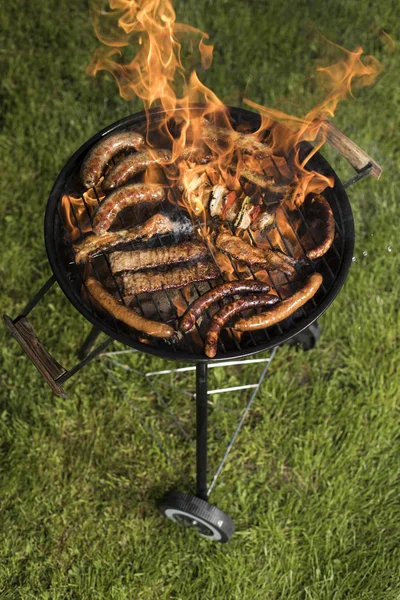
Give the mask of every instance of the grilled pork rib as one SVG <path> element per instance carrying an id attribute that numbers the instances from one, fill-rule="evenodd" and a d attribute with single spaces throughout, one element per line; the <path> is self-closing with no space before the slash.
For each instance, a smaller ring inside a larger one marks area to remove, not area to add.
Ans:
<path id="1" fill-rule="evenodd" d="M 137 271 L 148 268 L 153 268 L 172 264 L 192 261 L 204 258 L 207 252 L 207 248 L 204 243 L 196 241 L 192 242 L 188 241 L 177 245 L 140 250 L 116 252 L 112 253 L 109 257 L 111 269 L 114 274 L 124 271 Z"/>
<path id="2" fill-rule="evenodd" d="M 156 271 L 152 271 L 132 273 L 123 273 L 122 280 L 124 291 L 126 297 L 142 293 L 159 291 L 165 289 L 180 288 L 195 282 L 208 280 L 217 278 L 219 274 L 217 267 L 212 262 L 202 260 L 194 264 L 176 267 L 164 272 Z"/>

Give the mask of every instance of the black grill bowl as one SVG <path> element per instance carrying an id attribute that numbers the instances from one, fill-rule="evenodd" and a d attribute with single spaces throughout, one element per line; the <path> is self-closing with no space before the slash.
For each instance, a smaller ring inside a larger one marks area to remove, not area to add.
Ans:
<path id="1" fill-rule="evenodd" d="M 95 135 L 79 148 L 62 169 L 49 196 L 45 216 L 45 241 L 49 262 L 61 289 L 76 308 L 86 319 L 109 336 L 131 347 L 163 358 L 194 362 L 210 362 L 208 358 L 198 350 L 194 350 L 184 337 L 179 340 L 158 340 L 150 338 L 144 343 L 142 335 L 125 326 L 96 308 L 85 295 L 81 293 L 84 275 L 82 266 L 74 264 L 72 246 L 65 241 L 65 232 L 60 209 L 62 195 L 80 190 L 79 173 L 83 158 L 94 144 L 108 134 L 129 129 L 145 130 L 146 113 L 140 112 L 114 123 Z M 336 224 L 335 240 L 328 253 L 308 266 L 308 272 L 317 271 L 323 275 L 324 281 L 314 298 L 292 316 L 271 328 L 245 335 L 239 340 L 220 346 L 214 361 L 244 357 L 268 349 L 285 342 L 312 324 L 332 303 L 345 281 L 352 261 L 354 246 L 354 225 L 350 202 L 341 182 L 332 168 L 320 153 L 316 152 L 307 164 L 307 168 L 334 178 L 334 186 L 325 190 L 324 195 L 332 209 Z M 256 113 L 229 106 L 231 119 L 235 125 L 248 124 L 254 130 L 259 128 L 260 118 Z M 156 123 L 163 115 L 162 109 L 152 109 L 149 114 Z M 308 145 L 304 143 L 304 152 L 308 149 Z M 199 110 L 195 105 L 192 110 Z"/>

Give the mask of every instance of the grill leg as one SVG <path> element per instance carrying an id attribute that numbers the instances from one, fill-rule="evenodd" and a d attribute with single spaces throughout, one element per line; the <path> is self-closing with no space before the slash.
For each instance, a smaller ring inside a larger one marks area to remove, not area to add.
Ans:
<path id="1" fill-rule="evenodd" d="M 207 363 L 198 363 L 196 366 L 196 495 L 206 501 L 208 497 L 207 492 L 207 401 L 208 379 L 208 367 Z"/>
<path id="2" fill-rule="evenodd" d="M 101 332 L 102 331 L 94 326 L 91 330 L 80 348 L 78 352 L 78 356 L 79 360 L 82 360 L 88 355 Z"/>

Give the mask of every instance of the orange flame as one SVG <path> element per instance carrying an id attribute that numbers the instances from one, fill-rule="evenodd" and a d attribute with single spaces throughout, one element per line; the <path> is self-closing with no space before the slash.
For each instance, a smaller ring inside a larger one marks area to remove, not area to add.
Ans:
<path id="1" fill-rule="evenodd" d="M 104 197 L 104 193 L 100 193 L 102 179 L 96 188 L 97 192 L 97 197 L 94 190 L 90 189 L 81 196 L 77 196 L 65 194 L 61 200 L 61 204 L 63 216 L 63 223 L 67 231 L 70 242 L 74 242 L 85 233 L 92 231 L 91 218 L 95 209 Z"/>
<path id="2" fill-rule="evenodd" d="M 220 184 L 244 198 L 253 184 L 239 182 L 240 172 L 245 169 L 267 177 L 282 190 L 281 208 L 275 209 L 275 225 L 266 237 L 258 232 L 253 233 L 253 242 L 260 246 L 275 247 L 300 258 L 303 252 L 297 233 L 296 211 L 310 192 L 321 193 L 326 187 L 335 185 L 332 178 L 307 168 L 310 159 L 326 141 L 322 122 L 333 117 L 339 102 L 353 95 L 353 89 L 373 84 L 381 69 L 379 62 L 372 56 L 364 56 L 360 46 L 352 52 L 325 39 L 344 56 L 333 64 L 317 68 L 317 77 L 324 92 L 324 99 L 303 116 L 294 116 L 275 109 L 262 106 L 247 98 L 243 101 L 259 112 L 262 121 L 259 130 L 248 137 L 253 141 L 267 144 L 269 151 L 264 158 L 249 155 L 237 148 L 237 135 L 230 122 L 227 108 L 215 94 L 200 81 L 194 66 L 200 62 L 204 70 L 212 64 L 213 46 L 207 44 L 208 34 L 191 26 L 176 22 L 176 16 L 171 0 L 108 0 L 108 9 L 104 10 L 104 0 L 92 0 L 91 12 L 94 29 L 103 46 L 97 49 L 86 71 L 93 76 L 103 69 L 112 74 L 118 85 L 121 96 L 128 100 L 136 96 L 142 99 L 147 116 L 147 141 L 150 146 L 150 128 L 154 126 L 147 111 L 157 104 L 164 110 L 163 120 L 158 125 L 164 140 L 166 135 L 172 150 L 171 164 L 164 167 L 168 177 L 181 192 L 178 202 L 188 211 L 197 227 L 202 222 L 202 233 L 213 251 L 215 260 L 228 280 L 247 275 L 248 267 L 232 263 L 229 259 L 215 250 L 210 231 L 208 205 L 213 185 Z M 203 137 L 204 118 L 215 127 L 228 129 L 232 135 Z M 80 233 L 71 214 L 71 197 L 63 204 L 72 235 L 77 237 Z M 85 219 L 80 229 L 85 232 L 90 220 L 77 199 L 72 199 L 72 205 L 79 218 Z M 211 161 L 204 165 L 197 163 L 193 154 L 199 149 L 211 154 Z M 252 218 L 259 213 L 262 206 L 261 196 L 258 191 L 250 200 L 255 208 Z M 307 156 L 299 155 L 301 141 L 313 142 L 314 146 Z M 147 171 L 144 177 L 145 181 L 157 180 L 158 167 Z M 175 203 L 175 194 L 171 188 L 167 197 Z M 392 40 L 382 31 L 388 43 Z M 193 112 L 193 104 L 198 104 L 197 110 Z M 246 240 L 249 234 L 241 233 Z"/>
<path id="3" fill-rule="evenodd" d="M 202 67 L 207 69 L 212 63 L 213 47 L 205 43 L 209 36 L 201 30 L 177 22 L 171 0 L 109 0 L 109 10 L 104 10 L 104 0 L 92 0 L 91 12 L 94 29 L 103 46 L 96 51 L 87 70 L 92 76 L 102 69 L 108 71 L 115 77 L 122 97 L 128 99 L 137 96 L 142 99 L 146 110 L 159 103 L 165 112 L 165 119 L 161 127 L 169 133 L 172 147 L 172 162 L 176 162 L 183 149 L 199 141 L 202 118 L 208 116 L 212 122 L 231 129 L 226 108 L 220 99 L 200 81 L 193 67 L 195 52 L 190 53 L 191 64 L 186 65 L 184 59 L 186 45 L 194 46 L 193 41 L 198 40 L 197 46 Z M 259 111 L 262 120 L 257 139 L 262 139 L 267 133 L 269 146 L 280 163 L 281 177 L 292 181 L 291 194 L 287 201 L 291 208 L 300 205 L 310 191 L 320 192 L 328 186 L 333 186 L 333 179 L 305 169 L 311 154 L 300 162 L 297 149 L 300 140 L 317 141 L 317 150 L 325 142 L 320 126 L 323 120 L 332 117 L 340 100 L 352 94 L 352 88 L 372 85 L 380 71 L 380 63 L 372 56 L 361 57 L 363 50 L 359 47 L 352 52 L 330 42 L 337 49 L 344 54 L 344 58 L 334 64 L 316 69 L 322 86 L 326 91 L 324 100 L 302 117 L 289 115 L 275 109 L 264 107 L 248 99 L 243 99 L 247 104 Z M 229 139 L 221 146 L 218 140 L 205 142 L 214 153 L 213 162 L 206 167 L 193 164 L 186 160 L 179 161 L 179 178 L 184 184 L 187 208 L 197 216 L 205 212 L 201 200 L 192 190 L 193 184 L 204 171 L 213 176 L 214 184 L 232 180 L 232 165 L 240 166 L 245 159 L 236 151 L 234 141 Z M 168 131 L 168 122 L 178 108 L 181 127 L 178 138 Z M 269 173 L 273 168 L 269 160 L 267 164 L 257 164 L 256 171 Z M 194 117 L 188 107 L 198 101 L 204 105 Z M 290 153 L 294 156 L 289 167 L 285 159 Z"/>
<path id="4" fill-rule="evenodd" d="M 320 193 L 327 187 L 333 187 L 333 180 L 314 171 L 309 171 L 305 169 L 306 164 L 316 151 L 327 141 L 322 128 L 324 120 L 333 117 L 339 102 L 343 99 L 353 95 L 352 88 L 372 85 L 381 71 L 381 66 L 377 59 L 372 56 L 364 56 L 364 63 L 361 58 L 364 49 L 358 47 L 352 52 L 324 38 L 330 44 L 345 54 L 343 59 L 327 67 L 318 67 L 317 72 L 321 85 L 326 91 L 326 95 L 321 103 L 314 107 L 303 117 L 297 117 L 278 110 L 262 106 L 244 97 L 246 104 L 259 111 L 262 118 L 261 130 L 271 130 L 270 141 L 273 152 L 280 156 L 289 154 L 291 150 L 298 148 L 299 142 L 304 141 L 317 142 L 316 146 L 301 163 L 297 151 L 294 161 L 296 166 L 294 179 L 296 184 L 291 207 L 300 205 L 308 194 L 312 192 Z"/>

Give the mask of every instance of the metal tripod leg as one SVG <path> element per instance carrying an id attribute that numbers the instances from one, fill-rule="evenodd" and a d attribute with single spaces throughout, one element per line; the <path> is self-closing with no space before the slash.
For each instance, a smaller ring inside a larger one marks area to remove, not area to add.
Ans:
<path id="1" fill-rule="evenodd" d="M 91 330 L 86 338 L 83 343 L 78 352 L 78 356 L 79 360 L 83 360 L 89 353 L 94 345 L 97 339 L 101 332 L 101 330 L 93 326 Z"/>
<path id="2" fill-rule="evenodd" d="M 208 497 L 207 490 L 207 403 L 208 381 L 208 367 L 207 363 L 198 363 L 196 366 L 196 495 L 200 498 L 207 501 Z"/>

